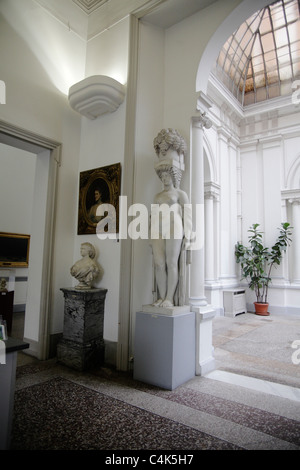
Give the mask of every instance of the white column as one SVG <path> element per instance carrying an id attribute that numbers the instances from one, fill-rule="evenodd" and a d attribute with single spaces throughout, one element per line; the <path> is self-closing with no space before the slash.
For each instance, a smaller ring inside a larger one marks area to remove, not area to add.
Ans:
<path id="1" fill-rule="evenodd" d="M 292 278 L 293 283 L 300 283 L 300 198 L 291 200 L 292 206 L 292 222 L 291 224 L 293 228 L 292 232 L 292 239 L 293 261 L 293 280 Z"/>
<path id="2" fill-rule="evenodd" d="M 199 249 L 192 251 L 192 256 L 190 288 L 190 304 L 193 306 L 203 306 L 207 305 L 204 289 L 205 266 L 204 257 L 204 238 L 205 234 L 204 217 L 204 174 L 203 151 L 203 134 L 204 120 L 202 115 L 196 118 L 193 118 L 192 141 L 192 163 L 191 168 L 192 172 L 191 179 L 191 200 L 193 212 L 193 224 L 196 231 L 197 238 L 200 243 Z M 197 221 L 197 216 L 201 218 Z"/>
<path id="3" fill-rule="evenodd" d="M 230 172 L 230 189 L 229 193 L 230 203 L 230 226 L 229 243 L 228 250 L 230 254 L 230 263 L 228 267 L 228 273 L 234 283 L 236 279 L 236 265 L 234 252 L 234 248 L 238 240 L 238 234 L 237 223 L 238 219 L 237 198 L 238 197 L 237 190 L 237 148 L 238 142 L 232 135 L 228 141 L 229 170 Z"/>
<path id="4" fill-rule="evenodd" d="M 218 130 L 218 146 L 220 170 L 220 184 L 221 188 L 220 195 L 220 234 L 221 238 L 220 249 L 220 275 L 223 285 L 232 285 L 232 276 L 230 270 L 232 264 L 231 255 L 231 207 L 231 171 L 229 149 L 228 142 L 230 138 L 230 134 L 221 126 Z"/>
<path id="5" fill-rule="evenodd" d="M 215 265 L 214 258 L 214 196 L 211 191 L 205 193 L 205 282 L 212 282 L 215 278 L 215 273 L 214 269 Z"/>
<path id="6" fill-rule="evenodd" d="M 206 117 L 206 112 L 201 111 L 200 116 L 193 118 L 192 137 L 191 188 L 191 200 L 193 211 L 193 218 L 196 214 L 196 207 L 201 210 L 197 210 L 197 216 L 201 218 L 200 223 L 194 224 L 197 234 L 201 241 L 199 249 L 192 251 L 192 261 L 190 275 L 190 301 L 191 309 L 195 312 L 196 324 L 196 346 L 195 350 L 196 358 L 196 364 L 195 371 L 196 375 L 204 375 L 215 368 L 215 364 L 213 356 L 212 337 L 212 320 L 215 315 L 215 310 L 207 304 L 204 287 L 205 270 L 204 249 L 205 229 L 204 206 L 204 189 L 203 136 L 204 128 L 210 128 L 212 124 L 210 120 Z M 199 99 L 207 108 L 208 101 L 203 94 Z"/>

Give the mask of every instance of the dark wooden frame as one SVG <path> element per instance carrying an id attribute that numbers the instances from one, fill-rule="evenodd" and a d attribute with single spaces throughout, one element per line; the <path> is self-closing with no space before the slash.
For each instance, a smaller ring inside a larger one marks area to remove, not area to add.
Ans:
<path id="1" fill-rule="evenodd" d="M 91 170 L 84 171 L 80 173 L 79 188 L 78 226 L 78 234 L 95 234 L 97 226 L 99 220 L 92 219 L 90 213 L 91 208 L 95 202 L 94 196 L 95 190 L 99 188 L 101 193 L 101 199 L 102 203 L 110 204 L 114 206 L 116 213 L 116 234 L 119 230 L 119 201 L 121 181 L 121 167 L 120 163 L 110 165 Z"/>

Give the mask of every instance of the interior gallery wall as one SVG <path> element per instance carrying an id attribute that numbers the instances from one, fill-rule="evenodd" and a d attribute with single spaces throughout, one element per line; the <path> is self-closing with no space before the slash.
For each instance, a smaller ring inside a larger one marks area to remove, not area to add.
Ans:
<path id="1" fill-rule="evenodd" d="M 63 323 L 63 298 L 60 288 L 71 283 L 69 269 L 73 262 L 74 242 L 74 233 L 76 224 L 77 208 L 78 163 L 79 155 L 81 117 L 70 108 L 67 97 L 57 84 L 57 77 L 64 82 L 65 90 L 68 90 L 70 76 L 64 73 L 66 64 L 71 60 L 72 80 L 77 80 L 84 77 L 85 57 L 85 42 L 50 15 L 36 3 L 29 0 L 22 1 L 1 1 L 1 24 L 0 31 L 1 43 L 9 46 L 1 48 L 1 79 L 6 83 L 6 104 L 1 106 L 1 121 L 7 124 L 23 138 L 26 133 L 37 136 L 40 141 L 48 140 L 55 141 L 62 145 L 61 157 L 56 192 L 57 202 L 53 226 L 55 243 L 51 258 L 53 269 L 49 288 L 50 312 L 48 330 L 51 335 L 61 332 Z M 30 354 L 39 355 L 40 340 L 37 336 L 36 326 L 45 311 L 39 307 L 35 311 L 36 318 L 31 318 L 29 324 L 25 318 L 26 338 L 31 345 Z M 68 61 L 58 60 L 61 55 L 69 56 Z M 57 47 L 54 46 L 53 35 L 58 43 Z"/>
<path id="2" fill-rule="evenodd" d="M 108 289 L 105 308 L 104 339 L 109 346 L 110 360 L 116 364 L 118 354 L 123 355 L 122 368 L 127 368 L 129 358 L 135 353 L 133 345 L 135 312 L 152 300 L 152 256 L 147 240 L 128 241 L 100 240 L 94 235 L 77 235 L 79 172 L 121 162 L 121 194 L 129 197 L 129 201 L 150 206 L 161 185 L 153 168 L 156 158 L 152 140 L 163 127 L 175 127 L 186 139 L 188 150 L 181 187 L 191 196 L 192 159 L 191 144 L 193 118 L 199 116 L 197 101 L 202 90 L 212 102 L 208 112 L 213 126 L 204 132 L 205 272 L 205 297 L 219 314 L 223 314 L 223 289 L 240 285 L 239 273 L 234 258 L 234 246 L 237 240 L 246 241 L 248 226 L 255 222 L 261 223 L 267 241 L 273 241 L 274 230 L 282 221 L 289 220 L 295 228 L 294 242 L 281 270 L 277 274 L 270 296 L 272 312 L 282 311 L 299 314 L 299 246 L 296 240 L 299 229 L 299 211 L 300 156 L 299 109 L 288 103 L 277 103 L 274 109 L 252 108 L 246 112 L 238 107 L 212 80 L 208 82 L 207 70 L 198 69 L 210 39 L 220 47 L 238 25 L 267 1 L 219 1 L 166 30 L 145 20 L 127 17 L 101 33 L 87 38 L 84 33 L 84 24 L 78 16 L 73 23 L 82 27 L 75 30 L 58 21 L 37 3 L 30 0 L 22 0 L 22 6 L 14 0 L 2 0 L 1 5 L 2 16 L 0 31 L 1 42 L 11 46 L 0 50 L 1 78 L 7 85 L 6 106 L 1 105 L 2 120 L 61 143 L 61 157 L 58 167 L 51 282 L 49 336 L 61 335 L 63 327 L 63 296 L 60 289 L 74 285 L 69 268 L 79 259 L 81 242 L 89 241 L 95 245 L 105 275 L 97 285 Z M 119 80 L 126 88 L 126 99 L 116 111 L 91 120 L 81 116 L 70 107 L 67 95 L 69 86 L 92 74 L 103 74 Z M 33 319 L 26 329 L 26 338 L 37 340 Z M 205 88 L 196 86 L 200 77 L 206 76 Z M 247 302 L 250 309 L 252 293 L 247 291 Z M 223 31 L 217 41 L 214 34 L 219 28 Z M 215 47 L 215 60 L 219 50 Z"/>

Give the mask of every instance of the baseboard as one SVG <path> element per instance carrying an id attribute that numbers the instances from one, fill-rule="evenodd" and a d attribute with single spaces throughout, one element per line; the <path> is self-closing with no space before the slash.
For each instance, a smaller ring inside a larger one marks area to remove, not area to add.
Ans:
<path id="1" fill-rule="evenodd" d="M 24 337 L 23 340 L 24 342 L 29 344 L 29 348 L 28 349 L 24 349 L 24 353 L 34 357 L 38 358 L 39 352 L 38 342 Z"/>

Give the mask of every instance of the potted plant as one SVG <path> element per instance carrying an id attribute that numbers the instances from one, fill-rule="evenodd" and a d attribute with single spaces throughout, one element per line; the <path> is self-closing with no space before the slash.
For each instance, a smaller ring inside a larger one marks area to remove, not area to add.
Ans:
<path id="1" fill-rule="evenodd" d="M 249 234 L 249 247 L 246 247 L 242 244 L 238 242 L 235 247 L 235 252 L 236 262 L 241 264 L 242 278 L 248 280 L 248 284 L 249 288 L 255 291 L 257 301 L 254 302 L 256 314 L 265 315 L 269 315 L 268 308 L 268 288 L 271 281 L 271 272 L 274 265 L 280 265 L 283 253 L 291 241 L 291 228 L 289 223 L 282 223 L 279 229 L 279 235 L 276 242 L 271 249 L 263 245 L 263 239 L 262 232 L 258 231 L 259 224 L 255 223 L 248 230 Z"/>

